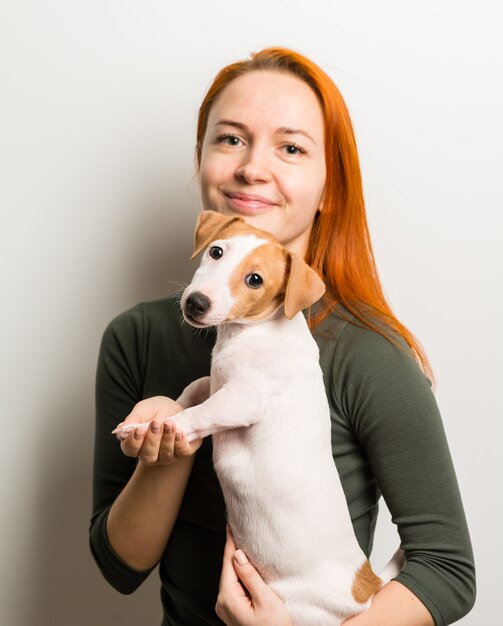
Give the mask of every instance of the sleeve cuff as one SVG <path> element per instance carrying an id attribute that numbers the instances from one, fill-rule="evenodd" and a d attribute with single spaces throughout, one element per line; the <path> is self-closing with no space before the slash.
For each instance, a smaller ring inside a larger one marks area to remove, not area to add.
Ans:
<path id="1" fill-rule="evenodd" d="M 447 622 L 433 600 L 429 595 L 417 582 L 414 578 L 403 572 L 393 579 L 402 584 L 410 590 L 418 598 L 431 614 L 436 626 L 446 626 Z"/>
<path id="2" fill-rule="evenodd" d="M 90 543 L 90 548 L 95 561 L 105 579 L 118 591 L 123 594 L 131 594 L 143 583 L 156 566 L 144 571 L 139 571 L 132 568 L 123 561 L 116 553 L 110 544 L 106 530 L 106 526 L 109 510 L 107 509 L 100 513 L 91 526 L 89 539 Z"/>

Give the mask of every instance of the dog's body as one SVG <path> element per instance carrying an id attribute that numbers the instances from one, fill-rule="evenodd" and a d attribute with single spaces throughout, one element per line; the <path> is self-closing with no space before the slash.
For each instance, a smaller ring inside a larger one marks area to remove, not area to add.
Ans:
<path id="1" fill-rule="evenodd" d="M 203 212 L 196 237 L 196 253 L 211 242 L 210 254 L 218 248 L 223 255 L 213 259 L 206 253 L 200 268 L 181 299 L 184 316 L 195 326 L 217 325 L 217 340 L 212 354 L 211 377 L 196 381 L 187 387 L 178 400 L 185 410 L 171 418 L 190 440 L 213 434 L 214 464 L 226 502 L 229 523 L 237 546 L 245 551 L 264 579 L 285 602 L 296 626 L 336 626 L 345 618 L 365 609 L 383 581 L 374 574 L 356 539 L 338 473 L 333 461 L 331 445 L 331 422 L 318 351 L 301 310 L 319 298 L 324 290 L 322 283 L 308 266 L 280 247 L 270 236 L 248 226 L 241 220 Z M 265 284 L 253 285 L 265 272 L 272 289 L 260 300 L 258 292 Z M 384 575 L 389 578 L 399 571 L 399 558 Z M 263 269 L 276 265 L 274 273 Z"/>
<path id="2" fill-rule="evenodd" d="M 267 582 L 286 602 L 295 624 L 306 626 L 339 624 L 337 617 L 356 613 L 364 607 L 354 599 L 352 591 L 356 573 L 367 560 L 357 546 L 346 503 L 331 451 L 331 424 L 316 344 L 312 338 L 302 313 L 298 313 L 291 321 L 283 317 L 252 326 L 240 325 L 230 341 L 227 332 L 220 333 L 213 354 L 211 377 L 212 393 L 231 384 L 224 413 L 243 426 L 213 434 L 213 460 L 226 502 L 229 521 L 237 547 L 242 548 Z"/>

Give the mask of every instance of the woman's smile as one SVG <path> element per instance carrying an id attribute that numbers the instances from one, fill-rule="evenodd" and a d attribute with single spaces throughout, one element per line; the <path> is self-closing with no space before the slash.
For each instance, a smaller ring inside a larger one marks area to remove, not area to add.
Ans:
<path id="1" fill-rule="evenodd" d="M 278 203 L 262 196 L 253 194 L 249 194 L 241 192 L 226 191 L 222 191 L 222 193 L 226 199 L 229 206 L 235 211 L 244 215 L 254 215 L 271 209 L 277 206 Z"/>

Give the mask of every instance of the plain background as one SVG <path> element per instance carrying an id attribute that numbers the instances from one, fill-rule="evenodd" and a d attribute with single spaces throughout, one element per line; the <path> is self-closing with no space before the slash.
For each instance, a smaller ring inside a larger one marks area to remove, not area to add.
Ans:
<path id="1" fill-rule="evenodd" d="M 465 626 L 500 625 L 501 498 L 500 467 L 501 409 L 502 231 L 503 91 L 502 87 L 501 6 L 497 1 L 259 1 L 243 3 L 218 0 L 174 4 L 166 0 L 4 1 L 0 6 L 1 308 L 1 411 L 2 421 L 0 622 L 8 626 L 60 626 L 159 625 L 161 616 L 156 573 L 133 597 L 122 597 L 105 584 L 89 554 L 87 540 L 94 422 L 93 391 L 96 360 L 103 328 L 116 314 L 140 301 L 164 297 L 195 270 L 189 262 L 193 228 L 199 204 L 193 162 L 196 114 L 203 95 L 219 67 L 267 45 L 283 45 L 301 51 L 322 66 L 340 87 L 351 112 L 360 151 L 369 221 L 382 281 L 395 313 L 423 342 L 437 375 L 437 394 L 458 475 L 476 555 L 479 595 L 475 610 L 461 622 Z M 395 548 L 396 536 L 385 515 L 379 527 L 373 560 L 379 567 Z"/>

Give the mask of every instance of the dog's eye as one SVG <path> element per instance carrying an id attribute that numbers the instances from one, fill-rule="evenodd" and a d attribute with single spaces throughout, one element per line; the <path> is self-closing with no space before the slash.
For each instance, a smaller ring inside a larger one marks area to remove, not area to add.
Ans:
<path id="1" fill-rule="evenodd" d="M 221 258 L 223 254 L 223 251 L 221 247 L 217 246 L 212 246 L 209 251 L 209 255 L 212 259 L 217 260 Z"/>
<path id="2" fill-rule="evenodd" d="M 246 276 L 245 281 L 248 286 L 255 289 L 260 287 L 263 283 L 263 280 L 261 276 L 255 273 L 253 273 Z"/>

